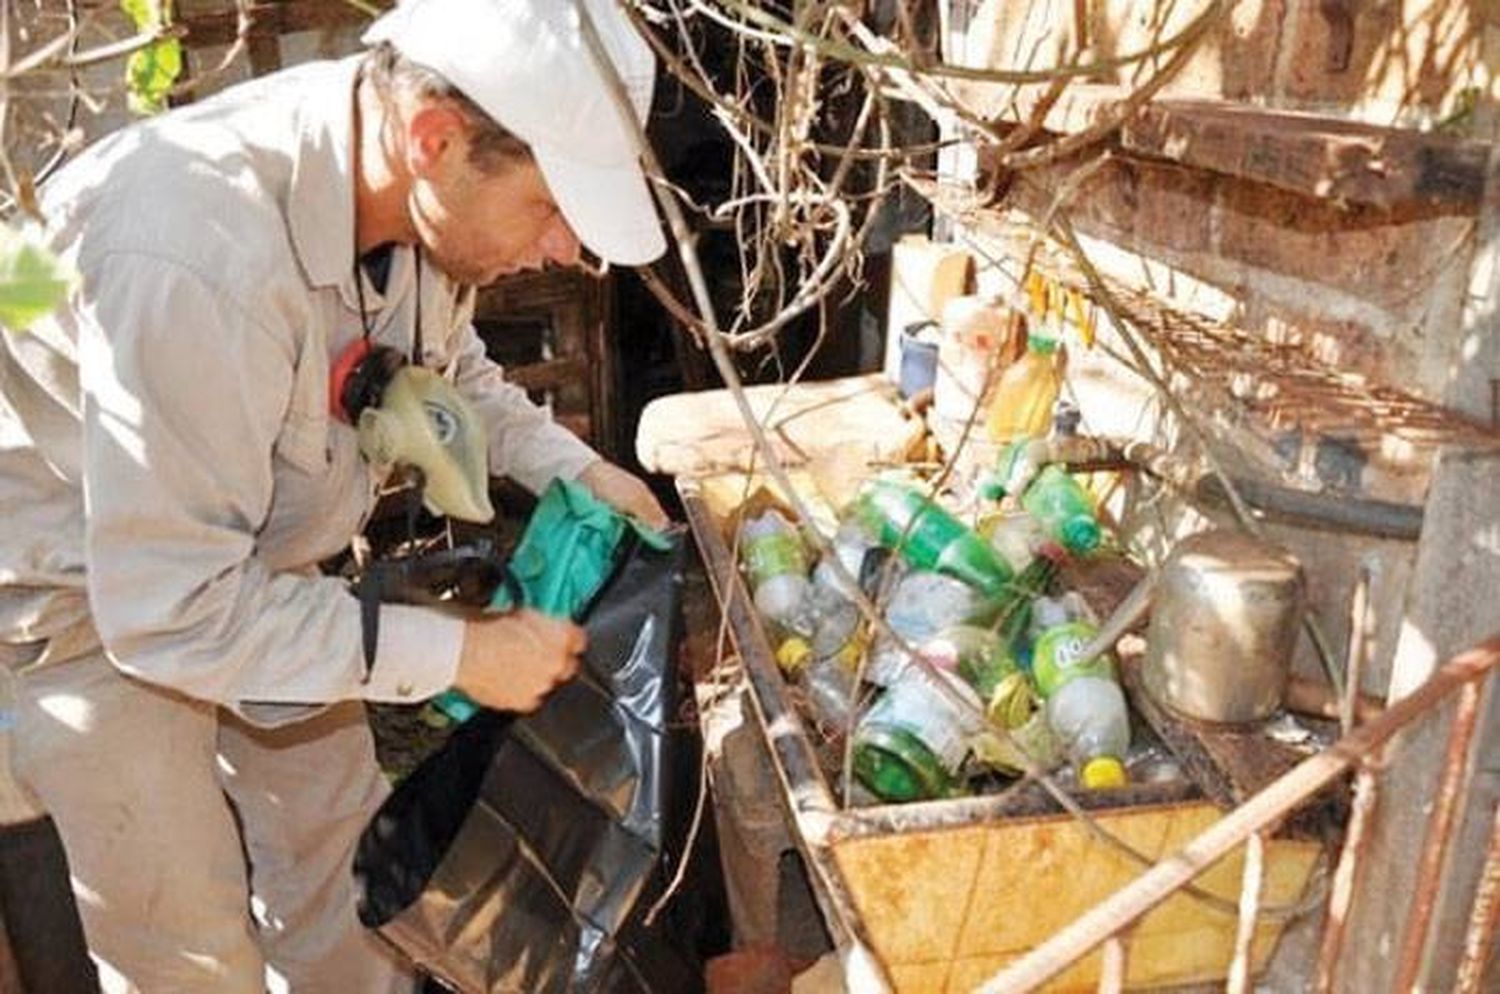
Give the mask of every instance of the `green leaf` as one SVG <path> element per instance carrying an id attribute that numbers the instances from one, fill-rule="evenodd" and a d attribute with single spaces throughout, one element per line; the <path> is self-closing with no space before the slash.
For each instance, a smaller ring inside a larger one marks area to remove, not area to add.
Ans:
<path id="1" fill-rule="evenodd" d="M 182 69 L 182 48 L 179 40 L 174 38 L 157 42 L 132 54 L 128 60 L 126 74 L 129 93 L 129 108 L 137 114 L 155 114 L 166 109 L 168 96 Z"/>
<path id="2" fill-rule="evenodd" d="M 183 69 L 183 50 L 179 39 L 171 38 L 158 41 L 133 53 L 127 61 L 126 74 L 129 108 L 137 114 L 154 114 L 166 109 L 168 95 Z M 157 31 L 170 22 L 172 13 L 170 0 L 120 0 L 120 7 L 132 21 L 138 32 Z"/>
<path id="3" fill-rule="evenodd" d="M 123 12 L 130 18 L 137 31 L 151 30 L 160 27 L 164 16 L 163 5 L 157 0 L 121 0 L 120 5 Z"/>
<path id="4" fill-rule="evenodd" d="M 0 224 L 0 325 L 13 330 L 23 330 L 58 306 L 71 290 L 75 277 L 71 270 L 60 262 L 47 250 L 30 242 L 27 238 L 6 225 Z"/>

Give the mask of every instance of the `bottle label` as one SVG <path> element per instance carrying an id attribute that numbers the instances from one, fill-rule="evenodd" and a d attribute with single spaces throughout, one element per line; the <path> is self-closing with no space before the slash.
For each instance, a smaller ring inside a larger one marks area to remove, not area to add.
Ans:
<path id="1" fill-rule="evenodd" d="M 900 727 L 917 737 L 937 758 L 948 774 L 955 773 L 960 767 L 968 750 L 968 745 L 977 723 L 972 717 L 962 713 L 959 707 L 930 682 L 937 677 L 909 668 L 896 683 L 872 706 L 861 724 L 871 728 L 882 725 Z M 971 691 L 950 679 L 949 685 L 966 696 L 973 696 Z"/>
<path id="2" fill-rule="evenodd" d="M 1095 626 L 1085 621 L 1073 621 L 1050 628 L 1037 639 L 1033 664 L 1033 671 L 1039 690 L 1043 696 L 1049 696 L 1071 679 L 1084 675 L 1113 680 L 1112 668 L 1108 655 L 1103 653 L 1091 660 L 1082 661 L 1083 652 L 1097 632 Z"/>
<path id="3" fill-rule="evenodd" d="M 771 534 L 744 543 L 742 550 L 743 558 L 753 585 L 758 586 L 771 577 L 786 574 L 806 575 L 806 566 L 800 542 L 792 534 Z"/>

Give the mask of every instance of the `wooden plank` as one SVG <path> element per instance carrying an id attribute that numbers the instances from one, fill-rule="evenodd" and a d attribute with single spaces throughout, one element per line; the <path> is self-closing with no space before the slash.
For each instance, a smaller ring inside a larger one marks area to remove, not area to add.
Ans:
<path id="1" fill-rule="evenodd" d="M 1409 204 L 1441 205 L 1466 211 L 1476 210 L 1483 198 L 1489 149 L 1487 143 L 1366 123 L 1216 101 L 1161 100 L 1150 103 L 1123 126 L 1121 140 L 1125 149 L 1272 185 L 1319 198 L 1391 208 Z"/>
<path id="2" fill-rule="evenodd" d="M 508 367 L 505 372 L 505 379 L 529 391 L 554 389 L 566 383 L 576 382 L 587 374 L 586 362 L 578 357 L 568 357 L 515 367 Z"/>
<path id="3" fill-rule="evenodd" d="M 1198 169 L 1264 183 L 1305 196 L 1390 209 L 1406 207 L 1438 208 L 1465 213 L 1476 211 L 1484 197 L 1489 144 L 1457 137 L 1225 101 L 1168 99 L 1150 101 L 1122 126 L 1117 141 L 1123 152 L 1169 160 Z M 1070 86 L 1047 114 L 1045 124 L 1049 131 L 1068 134 L 1080 132 L 1109 117 L 1126 93 L 1116 86 L 1077 84 Z M 1042 95 L 1039 90 L 1019 97 L 1016 108 L 1024 116 Z"/>

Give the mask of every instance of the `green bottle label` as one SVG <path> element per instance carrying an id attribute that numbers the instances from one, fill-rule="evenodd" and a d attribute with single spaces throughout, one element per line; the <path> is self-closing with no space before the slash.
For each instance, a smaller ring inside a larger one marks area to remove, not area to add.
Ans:
<path id="1" fill-rule="evenodd" d="M 792 534 L 771 534 L 746 542 L 742 549 L 743 558 L 753 586 L 758 586 L 766 580 L 777 575 L 793 573 L 805 576 L 807 568 L 800 542 Z"/>
<path id="2" fill-rule="evenodd" d="M 1086 675 L 1113 679 L 1113 667 L 1107 654 L 1101 654 L 1088 662 L 1079 662 L 1083 651 L 1098 632 L 1094 625 L 1084 621 L 1072 621 L 1049 629 L 1038 638 L 1034 651 L 1033 674 L 1039 691 L 1043 697 L 1050 697 L 1058 688 L 1075 677 Z"/>

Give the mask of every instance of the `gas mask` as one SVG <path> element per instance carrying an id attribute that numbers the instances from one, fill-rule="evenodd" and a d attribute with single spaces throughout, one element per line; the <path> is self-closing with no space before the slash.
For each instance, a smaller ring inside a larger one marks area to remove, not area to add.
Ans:
<path id="1" fill-rule="evenodd" d="M 433 371 L 409 364 L 397 350 L 361 339 L 340 356 L 332 372 L 331 403 L 335 414 L 356 427 L 361 454 L 375 466 L 405 466 L 420 472 L 423 504 L 430 512 L 470 522 L 487 523 L 495 517 L 488 491 L 487 443 L 477 413 L 449 382 Z"/>

